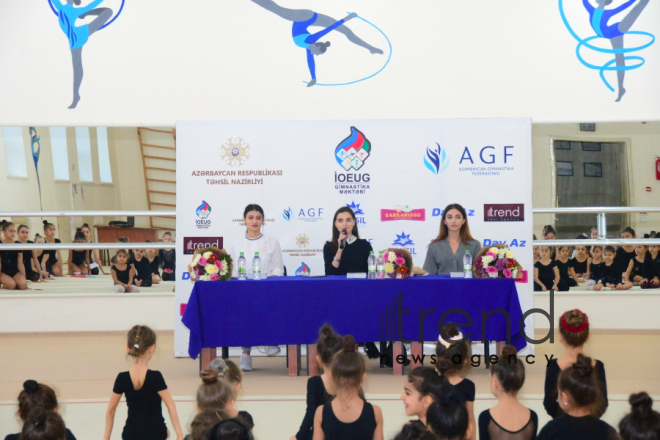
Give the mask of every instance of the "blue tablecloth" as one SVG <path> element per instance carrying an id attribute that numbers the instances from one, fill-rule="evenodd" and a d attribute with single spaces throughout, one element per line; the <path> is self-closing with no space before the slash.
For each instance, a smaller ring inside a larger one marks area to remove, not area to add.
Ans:
<path id="1" fill-rule="evenodd" d="M 340 335 L 352 334 L 358 342 L 397 340 L 400 326 L 403 338 L 417 341 L 420 337 L 420 317 L 424 312 L 423 341 L 437 341 L 439 320 L 443 313 L 451 309 L 462 309 L 472 320 L 472 325 L 460 325 L 463 334 L 471 333 L 471 340 L 476 341 L 482 338 L 482 314 L 500 308 L 509 314 L 511 325 L 511 344 L 520 350 L 527 344 L 519 330 L 522 311 L 513 279 L 466 279 L 443 276 L 414 277 L 403 280 L 388 279 L 384 280 L 352 279 L 332 275 L 331 277 L 275 277 L 258 281 L 196 282 L 181 321 L 190 330 L 189 355 L 195 359 L 203 347 L 312 344 L 317 341 L 319 328 L 326 323 L 331 324 Z M 486 321 L 486 341 L 506 341 L 507 330 L 506 317 L 500 313 L 493 313 Z M 469 320 L 461 313 L 450 313 L 443 322 L 465 323 Z M 399 308 L 410 310 L 399 321 Z M 402 307 L 397 306 L 401 297 Z"/>

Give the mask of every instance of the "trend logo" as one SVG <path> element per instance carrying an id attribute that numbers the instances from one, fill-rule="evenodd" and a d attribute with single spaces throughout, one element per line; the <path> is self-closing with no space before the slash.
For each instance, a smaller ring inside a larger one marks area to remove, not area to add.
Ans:
<path id="1" fill-rule="evenodd" d="M 283 216 L 284 220 L 289 221 L 293 219 L 294 215 L 292 210 L 290 207 L 283 209 L 282 218 Z"/>
<path id="2" fill-rule="evenodd" d="M 229 138 L 221 147 L 221 157 L 224 162 L 231 166 L 242 166 L 250 157 L 250 146 L 241 138 Z"/>
<path id="3" fill-rule="evenodd" d="M 395 245 L 403 247 L 410 246 L 414 246 L 413 242 L 410 238 L 410 234 L 405 235 L 405 232 L 402 232 L 402 234 L 396 234 L 396 238 L 392 245 Z"/>
<path id="4" fill-rule="evenodd" d="M 347 207 L 351 208 L 354 212 L 355 215 L 364 215 L 364 213 L 362 209 L 360 208 L 360 204 L 356 204 L 356 203 L 352 201 L 351 204 L 346 204 Z"/>
<path id="5" fill-rule="evenodd" d="M 590 69 L 598 70 L 602 81 L 611 92 L 615 91 L 605 77 L 605 71 L 617 71 L 618 98 L 614 101 L 619 102 L 627 90 L 624 87 L 625 72 L 639 68 L 646 63 L 642 56 L 628 56 L 627 54 L 645 49 L 652 45 L 655 41 L 655 36 L 649 32 L 639 31 L 631 31 L 630 29 L 648 4 L 648 0 L 629 1 L 615 8 L 604 9 L 612 1 L 602 0 L 596 0 L 597 7 L 593 6 L 589 0 L 583 0 L 583 5 L 588 15 L 589 25 L 596 34 L 583 39 L 576 33 L 567 19 L 563 5 L 563 0 L 559 0 L 559 11 L 563 22 L 568 31 L 577 42 L 576 55 L 579 61 L 586 67 Z M 593 64 L 585 60 L 581 53 L 582 46 L 592 51 L 615 56 L 602 65 Z M 632 47 L 624 47 L 624 35 L 638 35 L 648 38 L 647 43 Z M 590 43 L 594 40 L 602 39 L 608 41 L 612 49 L 600 47 Z M 610 24 L 609 21 L 618 14 L 628 10 L 620 22 Z M 626 64 L 631 61 L 637 64 Z"/>
<path id="6" fill-rule="evenodd" d="M 300 267 L 295 271 L 295 276 L 309 276 L 311 272 L 311 270 L 308 265 L 303 262 L 302 262 Z"/>
<path id="7" fill-rule="evenodd" d="M 441 148 L 441 146 L 436 142 L 437 148 L 433 148 L 427 147 L 426 154 L 424 157 L 424 164 L 429 170 L 435 174 L 438 174 L 443 171 L 447 169 L 449 165 L 449 160 L 447 156 L 446 150 Z"/>
<path id="8" fill-rule="evenodd" d="M 348 172 L 351 168 L 359 170 L 370 155 L 371 149 L 371 144 L 361 131 L 352 126 L 351 129 L 351 134 L 346 138 L 336 147 L 335 154 L 335 158 L 340 165 Z"/>
<path id="9" fill-rule="evenodd" d="M 207 202 L 203 201 L 201 205 L 196 209 L 196 213 L 199 218 L 203 220 L 207 219 L 209 216 L 211 212 L 211 207 Z"/>

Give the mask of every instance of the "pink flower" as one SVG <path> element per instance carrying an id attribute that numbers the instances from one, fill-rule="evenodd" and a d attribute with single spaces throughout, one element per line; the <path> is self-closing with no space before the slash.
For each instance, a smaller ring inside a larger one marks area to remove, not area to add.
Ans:
<path id="1" fill-rule="evenodd" d="M 198 262 L 198 265 L 202 266 L 206 266 L 207 262 L 207 259 L 203 257 L 201 257 Z"/>
<path id="2" fill-rule="evenodd" d="M 497 273 L 498 272 L 496 268 L 492 266 L 488 266 L 486 270 L 489 274 L 493 273 Z"/>
<path id="3" fill-rule="evenodd" d="M 511 278 L 512 276 L 512 271 L 509 269 L 505 269 L 504 268 L 503 273 L 506 279 L 507 278 Z"/>
<path id="4" fill-rule="evenodd" d="M 395 259 L 395 263 L 400 266 L 405 264 L 405 259 L 403 257 L 399 257 Z"/>
<path id="5" fill-rule="evenodd" d="M 212 281 L 216 281 L 220 280 L 220 276 L 217 274 L 214 274 L 210 275 L 210 280 Z"/>
<path id="6" fill-rule="evenodd" d="M 487 252 L 486 254 L 487 256 L 491 256 L 493 259 L 497 259 L 498 257 L 498 255 L 492 252 Z"/>
<path id="7" fill-rule="evenodd" d="M 215 260 L 215 265 L 220 269 L 222 269 L 222 260 L 217 260 L 216 262 Z"/>

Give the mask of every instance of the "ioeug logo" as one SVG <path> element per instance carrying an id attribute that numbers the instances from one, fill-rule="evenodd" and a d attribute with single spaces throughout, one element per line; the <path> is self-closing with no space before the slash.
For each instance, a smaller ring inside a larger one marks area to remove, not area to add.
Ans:
<path id="1" fill-rule="evenodd" d="M 410 253 L 411 255 L 415 255 L 416 253 L 414 246 L 415 246 L 414 242 L 410 237 L 411 234 L 406 234 L 402 230 L 402 234 L 396 234 L 396 238 L 391 245 L 398 246 L 406 248 Z"/>
<path id="2" fill-rule="evenodd" d="M 445 149 L 441 148 L 440 144 L 436 142 L 436 147 L 427 147 L 426 151 L 426 155 L 424 157 L 424 164 L 429 170 L 435 174 L 439 174 L 447 169 L 449 165 L 449 160 Z"/>
<path id="3" fill-rule="evenodd" d="M 335 159 L 340 166 L 346 171 L 354 170 L 358 171 L 364 166 L 365 162 L 372 152 L 372 146 L 370 142 L 362 132 L 355 127 L 350 127 L 351 132 L 349 136 L 339 143 L 335 149 Z M 344 173 L 339 173 L 335 172 L 334 180 L 336 189 L 342 194 L 365 194 L 365 190 L 370 189 L 370 174 Z"/>
<path id="4" fill-rule="evenodd" d="M 300 267 L 295 271 L 295 276 L 309 276 L 311 272 L 311 270 L 308 265 L 303 262 L 302 262 Z"/>
<path id="5" fill-rule="evenodd" d="M 360 204 L 356 204 L 353 200 L 350 204 L 346 204 L 346 206 L 352 209 L 355 215 L 357 224 L 362 226 L 366 226 L 366 220 L 364 211 L 361 209 Z"/>
<path id="6" fill-rule="evenodd" d="M 211 212 L 211 206 L 206 202 L 202 200 L 202 204 L 196 209 L 196 214 L 198 218 L 196 221 L 196 227 L 199 229 L 208 229 L 211 224 L 211 220 L 207 220 Z"/>

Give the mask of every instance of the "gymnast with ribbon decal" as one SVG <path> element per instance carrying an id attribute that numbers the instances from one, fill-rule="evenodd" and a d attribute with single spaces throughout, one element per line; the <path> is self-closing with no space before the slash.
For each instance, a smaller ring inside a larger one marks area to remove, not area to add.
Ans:
<path id="1" fill-rule="evenodd" d="M 559 0 L 560 13 L 564 24 L 571 34 L 578 42 L 576 53 L 579 60 L 586 67 L 600 71 L 601 79 L 610 90 L 614 91 L 604 76 L 604 71 L 617 71 L 618 96 L 616 102 L 620 101 L 626 91 L 624 85 L 625 71 L 640 68 L 645 62 L 644 58 L 637 56 L 624 56 L 628 53 L 643 50 L 654 43 L 655 37 L 648 32 L 636 31 L 629 31 L 647 5 L 649 0 L 630 0 L 613 9 L 605 9 L 606 6 L 611 4 L 614 0 L 596 0 L 597 7 L 593 6 L 589 0 L 582 0 L 584 7 L 589 14 L 590 24 L 596 35 L 584 39 L 578 36 L 570 25 L 566 17 L 563 6 L 563 0 Z M 615 58 L 600 66 L 586 62 L 580 53 L 582 46 L 601 53 L 614 54 Z M 637 47 L 625 48 L 624 41 L 624 35 L 639 35 L 650 37 L 650 42 Z M 613 49 L 603 48 L 590 44 L 591 41 L 600 38 L 608 39 Z M 616 14 L 629 10 L 620 22 L 609 23 Z M 626 61 L 635 61 L 639 63 L 632 65 L 626 65 Z"/>
<path id="2" fill-rule="evenodd" d="M 307 88 L 317 84 L 315 63 L 314 56 L 325 54 L 331 42 L 318 42 L 322 37 L 335 30 L 345 35 L 352 43 L 369 50 L 371 54 L 383 54 L 382 50 L 370 45 L 355 35 L 353 31 L 347 27 L 345 23 L 358 16 L 352 12 L 341 20 L 336 20 L 326 15 L 309 10 L 301 9 L 288 9 L 277 4 L 272 0 L 250 0 L 258 5 L 282 18 L 293 22 L 292 29 L 292 36 L 295 44 L 300 47 L 306 49 L 308 67 L 312 79 L 307 84 Z M 311 26 L 324 27 L 320 32 L 310 33 L 308 29 Z M 382 71 L 389 61 L 389 57 L 386 63 L 377 73 L 350 83 L 358 82 L 374 76 Z M 344 84 L 318 84 L 322 85 L 346 85 Z"/>
<path id="3" fill-rule="evenodd" d="M 52 10 L 58 17 L 59 24 L 69 41 L 69 47 L 71 52 L 72 58 L 74 78 L 73 93 L 73 100 L 69 108 L 72 109 L 76 107 L 80 99 L 79 92 L 83 77 L 82 52 L 82 48 L 88 41 L 91 35 L 113 22 L 118 16 L 123 8 L 125 0 L 122 0 L 121 6 L 118 13 L 113 18 L 113 13 L 112 9 L 105 7 L 99 8 L 98 6 L 105 0 L 94 0 L 86 6 L 80 7 L 82 0 L 66 0 L 66 4 L 62 4 L 61 0 L 48 0 Z M 97 16 L 90 23 L 76 26 L 76 21 L 89 16 Z"/>

